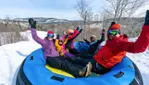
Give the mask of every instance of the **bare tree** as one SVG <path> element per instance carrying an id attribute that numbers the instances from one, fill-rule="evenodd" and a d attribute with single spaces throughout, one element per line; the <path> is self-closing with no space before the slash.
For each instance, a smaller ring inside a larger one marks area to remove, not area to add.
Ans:
<path id="1" fill-rule="evenodd" d="M 144 5 L 144 3 L 148 0 L 105 0 L 109 3 L 109 7 L 104 9 L 106 12 L 112 15 L 113 15 L 113 19 L 116 20 L 117 18 L 118 22 L 124 14 L 125 15 L 129 17 L 131 17 L 136 11 L 138 9 Z"/>
<path id="2" fill-rule="evenodd" d="M 83 19 L 84 25 L 85 25 L 90 18 L 90 17 L 93 13 L 92 10 L 92 6 L 91 8 L 88 2 L 85 1 L 87 0 L 79 0 L 75 6 L 75 8 L 79 14 L 82 19 Z"/>
<path id="3" fill-rule="evenodd" d="M 19 30 L 23 31 L 24 30 L 22 26 L 21 25 L 20 21 L 16 21 L 19 28 Z"/>
<path id="4" fill-rule="evenodd" d="M 27 38 L 21 36 L 20 32 L 22 31 L 22 27 L 20 23 L 15 21 L 16 20 L 10 20 L 9 17 L 6 17 L 6 19 L 4 19 L 4 23 L 0 23 L 0 27 L 1 31 L 0 32 L 0 36 L 3 36 L 1 37 L 0 38 L 0 45 L 9 44 L 10 43 L 14 43 L 20 41 L 27 40 Z"/>
<path id="5" fill-rule="evenodd" d="M 107 11 L 103 10 L 105 11 L 101 11 L 100 14 L 100 20 L 102 21 L 101 25 L 102 23 L 102 28 L 105 29 L 109 28 L 108 27 L 109 21 L 108 21 L 111 17 L 112 19 L 111 14 L 107 13 Z"/>
<path id="6" fill-rule="evenodd" d="M 131 3 L 129 7 L 127 7 L 127 10 L 129 11 L 126 11 L 128 15 L 128 17 L 133 17 L 133 15 L 136 11 L 137 10 L 141 7 L 145 5 L 145 3 L 149 0 L 133 0 L 133 1 L 129 3 Z"/>

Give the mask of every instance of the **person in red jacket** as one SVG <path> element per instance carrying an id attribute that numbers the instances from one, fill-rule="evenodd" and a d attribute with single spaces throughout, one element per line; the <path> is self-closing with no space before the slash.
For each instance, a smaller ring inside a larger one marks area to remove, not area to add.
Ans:
<path id="1" fill-rule="evenodd" d="M 120 26 L 119 24 L 115 24 L 115 22 L 108 30 L 108 34 L 107 32 L 108 38 L 108 40 L 106 42 L 105 46 L 104 46 L 99 50 L 98 51 L 94 56 L 95 61 L 100 65 L 105 68 L 110 69 L 115 65 L 118 63 L 120 63 L 126 54 L 126 52 L 135 53 L 137 53 L 144 52 L 147 48 L 149 44 L 149 10 L 147 10 L 146 14 L 145 21 L 144 25 L 143 25 L 141 33 L 137 40 L 134 42 L 128 42 L 128 38 L 126 34 L 122 35 L 120 32 Z"/>
<path id="2" fill-rule="evenodd" d="M 78 57 L 73 57 L 73 59 L 68 59 L 72 62 L 82 62 L 84 59 L 84 63 L 88 62 L 89 61 L 91 62 L 93 67 L 92 66 L 92 71 L 96 73 L 102 74 L 107 72 L 108 71 L 117 64 L 120 63 L 125 56 L 126 54 L 126 52 L 135 53 L 137 53 L 144 52 L 147 48 L 149 44 L 149 10 L 147 10 L 146 14 L 145 21 L 144 25 L 143 25 L 141 33 L 137 40 L 134 42 L 128 42 L 128 38 L 126 34 L 122 35 L 120 31 L 120 24 L 116 24 L 115 22 L 112 22 L 110 28 L 108 30 L 107 34 L 108 40 L 107 40 L 105 45 L 95 53 L 95 55 L 90 57 L 90 59 L 88 60 L 84 58 Z"/>
<path id="3" fill-rule="evenodd" d="M 77 28 L 73 30 L 74 29 L 68 29 L 67 34 L 65 34 L 64 35 L 64 40 L 66 36 L 67 35 L 68 35 L 68 41 L 65 46 L 66 46 L 66 47 L 69 51 L 69 52 L 73 54 L 77 54 L 80 53 L 76 50 L 78 49 L 75 49 L 74 44 L 74 39 L 82 32 L 82 28 L 81 30 L 78 26 Z"/>

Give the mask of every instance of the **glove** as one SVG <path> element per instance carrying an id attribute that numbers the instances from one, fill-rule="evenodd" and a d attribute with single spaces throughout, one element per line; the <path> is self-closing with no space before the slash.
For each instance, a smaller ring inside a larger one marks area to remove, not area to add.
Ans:
<path id="1" fill-rule="evenodd" d="M 105 33 L 105 29 L 102 29 L 102 31 L 101 35 L 104 35 Z"/>
<path id="2" fill-rule="evenodd" d="M 58 33 L 56 39 L 59 39 L 60 35 Z"/>
<path id="3" fill-rule="evenodd" d="M 78 30 L 80 29 L 79 26 L 75 29 Z"/>
<path id="4" fill-rule="evenodd" d="M 144 22 L 145 25 L 149 25 L 149 10 L 146 11 L 145 24 Z"/>
<path id="5" fill-rule="evenodd" d="M 66 35 L 66 38 L 68 38 L 68 35 Z"/>
<path id="6" fill-rule="evenodd" d="M 30 28 L 36 29 L 36 20 L 35 22 L 33 18 L 30 18 L 28 21 L 30 26 L 32 27 Z"/>
<path id="7" fill-rule="evenodd" d="M 83 29 L 80 29 L 79 32 L 81 33 Z"/>
<path id="8" fill-rule="evenodd" d="M 102 29 L 103 34 L 105 31 L 105 29 Z"/>
<path id="9" fill-rule="evenodd" d="M 85 41 L 88 39 L 85 37 L 82 39 Z"/>

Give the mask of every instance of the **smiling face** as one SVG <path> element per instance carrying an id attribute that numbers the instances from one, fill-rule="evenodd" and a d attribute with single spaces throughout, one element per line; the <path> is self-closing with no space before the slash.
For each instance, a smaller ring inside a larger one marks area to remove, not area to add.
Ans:
<path id="1" fill-rule="evenodd" d="M 68 36 L 70 36 L 74 34 L 74 30 L 70 29 L 67 30 Z"/>
<path id="2" fill-rule="evenodd" d="M 96 40 L 96 36 L 94 35 L 93 34 L 90 38 L 91 43 L 92 42 L 95 42 Z"/>
<path id="3" fill-rule="evenodd" d="M 117 35 L 109 35 L 109 39 L 111 40 L 115 38 L 119 38 L 120 36 L 120 34 L 115 34 Z"/>
<path id="4" fill-rule="evenodd" d="M 95 37 L 90 37 L 90 41 L 93 42 L 96 40 Z"/>
<path id="5" fill-rule="evenodd" d="M 48 40 L 53 40 L 53 38 L 52 37 L 48 37 Z"/>
<path id="6" fill-rule="evenodd" d="M 75 33 L 68 33 L 68 36 L 71 36 Z"/>
<path id="7" fill-rule="evenodd" d="M 63 44 L 63 40 L 59 40 L 58 44 L 61 45 Z"/>
<path id="8" fill-rule="evenodd" d="M 120 24 L 113 24 L 108 30 L 107 35 L 108 39 L 113 40 L 111 39 L 117 38 L 121 36 L 120 33 L 121 35 L 120 28 Z"/>

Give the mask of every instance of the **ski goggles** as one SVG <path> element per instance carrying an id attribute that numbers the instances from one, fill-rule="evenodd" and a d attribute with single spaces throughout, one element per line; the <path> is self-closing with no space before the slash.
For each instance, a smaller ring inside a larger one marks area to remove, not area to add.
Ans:
<path id="1" fill-rule="evenodd" d="M 73 35 L 75 33 L 68 33 L 68 35 Z"/>
<path id="2" fill-rule="evenodd" d="M 47 37 L 50 38 L 50 37 L 54 37 L 54 34 L 48 34 Z"/>
<path id="3" fill-rule="evenodd" d="M 59 42 L 65 42 L 63 40 L 59 40 Z"/>
<path id="4" fill-rule="evenodd" d="M 116 35 L 120 33 L 120 31 L 118 30 L 109 30 L 108 33 L 108 35 Z"/>

